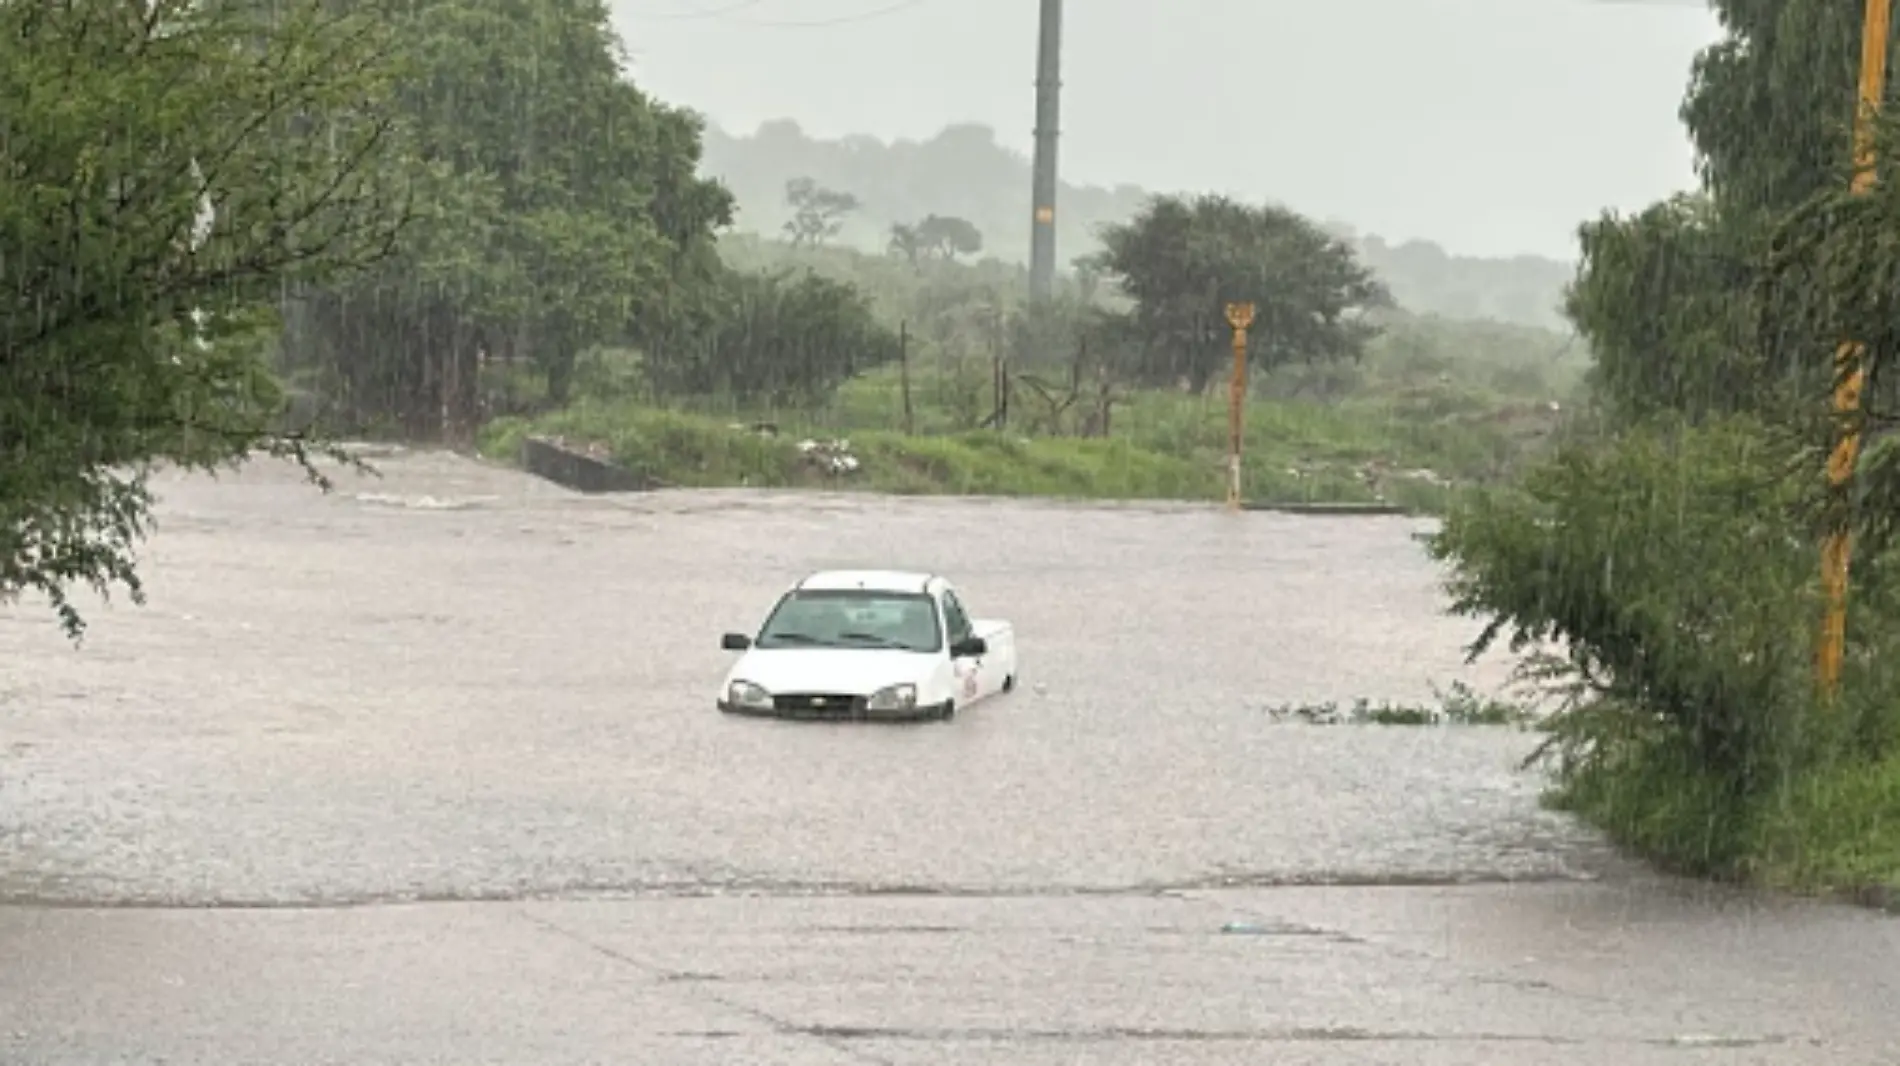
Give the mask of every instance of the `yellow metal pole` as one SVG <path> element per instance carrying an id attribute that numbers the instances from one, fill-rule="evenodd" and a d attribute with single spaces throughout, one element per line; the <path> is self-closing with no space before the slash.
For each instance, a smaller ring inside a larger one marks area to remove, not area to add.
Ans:
<path id="1" fill-rule="evenodd" d="M 1836 349 L 1834 407 L 1841 426 L 1826 467 L 1831 500 L 1836 506 L 1837 524 L 1826 533 L 1822 551 L 1822 576 L 1826 607 L 1817 657 L 1817 681 L 1823 697 L 1830 700 L 1837 694 L 1844 655 L 1849 566 L 1851 559 L 1851 531 L 1843 513 L 1861 446 L 1859 418 L 1866 368 L 1866 349 L 1860 341 L 1847 340 Z M 1858 101 L 1854 131 L 1855 165 L 1850 191 L 1859 196 L 1870 192 L 1875 182 L 1875 121 L 1884 95 L 1889 55 L 1891 0 L 1865 0 Z"/>
<path id="2" fill-rule="evenodd" d="M 1255 309 L 1252 303 L 1230 303 L 1225 308 L 1226 318 L 1233 332 L 1232 342 L 1233 366 L 1230 388 L 1229 421 L 1230 436 L 1228 494 L 1227 501 L 1229 509 L 1238 512 L 1241 508 L 1241 461 L 1245 388 L 1246 384 L 1246 355 L 1248 331 L 1254 319 Z"/>

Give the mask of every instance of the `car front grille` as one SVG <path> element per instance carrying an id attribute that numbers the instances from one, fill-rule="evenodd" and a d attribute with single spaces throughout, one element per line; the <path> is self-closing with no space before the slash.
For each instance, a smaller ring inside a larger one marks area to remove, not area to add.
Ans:
<path id="1" fill-rule="evenodd" d="M 822 717 L 850 717 L 864 714 L 866 701 L 863 697 L 834 693 L 792 693 L 774 695 L 774 710 L 781 713 Z"/>

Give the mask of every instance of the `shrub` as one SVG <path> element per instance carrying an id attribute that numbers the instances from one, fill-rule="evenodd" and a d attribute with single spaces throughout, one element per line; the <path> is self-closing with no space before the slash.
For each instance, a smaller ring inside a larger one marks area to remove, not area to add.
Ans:
<path id="1" fill-rule="evenodd" d="M 1821 476 L 1792 438 L 1744 417 L 1695 427 L 1673 424 L 1640 427 L 1609 443 L 1564 446 L 1517 489 L 1474 493 L 1457 504 L 1429 545 L 1433 556 L 1451 565 L 1454 611 L 1486 620 L 1474 654 L 1505 638 L 1515 649 L 1554 645 L 1577 698 L 1552 720 L 1546 754 L 1557 771 L 1554 801 L 1580 811 L 1641 852 L 1699 872 L 1744 872 L 1761 857 L 1763 817 L 1821 775 L 1869 764 L 1886 754 L 1899 688 L 1890 664 L 1900 630 L 1891 556 L 1865 560 L 1857 571 L 1849 662 L 1839 703 L 1818 705 L 1811 685 L 1818 557 L 1806 514 L 1806 483 Z"/>

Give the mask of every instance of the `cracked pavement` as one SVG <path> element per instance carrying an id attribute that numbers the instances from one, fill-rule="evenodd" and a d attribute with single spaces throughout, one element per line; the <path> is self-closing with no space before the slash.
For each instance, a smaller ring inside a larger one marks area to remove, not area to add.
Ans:
<path id="1" fill-rule="evenodd" d="M 256 909 L 0 909 L 0 941 L 12 961 L 0 978 L 0 1060 L 25 1063 L 576 1064 L 1059 1064 L 1218 1063 L 1546 1064 L 1891 1063 L 1896 935 L 1883 917 L 1845 909 L 1751 902 L 1723 893 L 1644 880 L 1622 885 L 1294 888 L 1094 897 L 717 897 Z"/>

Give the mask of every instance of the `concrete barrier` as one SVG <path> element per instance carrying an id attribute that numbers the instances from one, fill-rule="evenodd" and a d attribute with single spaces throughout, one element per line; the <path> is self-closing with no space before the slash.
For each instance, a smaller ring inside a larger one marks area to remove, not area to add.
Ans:
<path id="1" fill-rule="evenodd" d="M 1391 504 L 1342 502 L 1287 503 L 1281 504 L 1248 502 L 1242 504 L 1243 510 L 1252 511 L 1324 516 L 1401 516 L 1413 513 L 1409 508 Z"/>
<path id="2" fill-rule="evenodd" d="M 521 459 L 522 467 L 530 473 L 581 493 L 644 492 L 659 486 L 650 480 L 605 458 L 574 449 L 560 440 L 530 436 L 523 441 Z"/>

